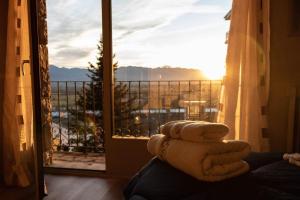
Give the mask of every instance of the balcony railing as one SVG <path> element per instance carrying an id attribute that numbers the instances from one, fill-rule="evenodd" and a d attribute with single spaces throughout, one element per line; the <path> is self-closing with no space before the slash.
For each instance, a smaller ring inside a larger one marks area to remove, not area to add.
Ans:
<path id="1" fill-rule="evenodd" d="M 186 81 L 119 81 L 115 82 L 114 114 L 115 124 L 114 135 L 120 136 L 147 137 L 159 132 L 158 126 L 168 121 L 182 119 L 214 121 L 218 110 L 219 95 L 221 86 L 221 81 L 206 80 L 188 80 Z M 52 126 L 53 144 L 57 151 L 94 152 L 104 152 L 104 138 L 102 114 L 102 96 L 103 86 L 102 82 L 72 81 L 56 81 L 51 83 L 52 91 L 52 115 L 53 121 Z"/>

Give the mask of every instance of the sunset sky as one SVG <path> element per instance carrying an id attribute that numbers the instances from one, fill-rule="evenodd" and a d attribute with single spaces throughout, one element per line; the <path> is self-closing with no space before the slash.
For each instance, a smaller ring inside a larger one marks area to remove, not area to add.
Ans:
<path id="1" fill-rule="evenodd" d="M 158 67 L 165 66 L 195 68 L 199 69 L 213 78 L 221 75 L 224 70 L 225 57 L 226 55 L 225 35 L 229 28 L 229 23 L 224 20 L 224 17 L 231 7 L 231 0 L 112 0 L 113 14 L 113 50 L 116 55 L 116 59 L 120 66 L 129 66 Z M 50 63 L 62 67 L 87 67 L 89 61 L 94 62 L 96 55 L 96 46 L 101 34 L 101 0 L 48 0 L 48 21 L 49 43 L 49 55 Z"/>

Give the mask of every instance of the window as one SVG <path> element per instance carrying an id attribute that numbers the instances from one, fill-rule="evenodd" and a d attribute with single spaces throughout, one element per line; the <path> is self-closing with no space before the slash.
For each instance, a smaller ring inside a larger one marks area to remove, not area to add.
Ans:
<path id="1" fill-rule="evenodd" d="M 182 119 L 214 121 L 218 111 L 219 91 L 220 93 L 222 75 L 224 71 L 226 48 L 224 41 L 229 23 L 223 19 L 231 6 L 231 1 L 199 1 L 195 0 L 181 1 L 116 0 L 112 0 L 113 67 L 114 77 L 114 129 L 113 133 L 114 137 L 121 136 L 147 137 L 159 132 L 159 126 L 169 121 Z"/>

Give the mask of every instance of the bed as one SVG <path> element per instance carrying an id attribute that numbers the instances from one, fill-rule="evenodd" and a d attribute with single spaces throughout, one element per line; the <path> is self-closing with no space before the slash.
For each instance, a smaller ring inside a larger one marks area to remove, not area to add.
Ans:
<path id="1" fill-rule="evenodd" d="M 270 199 L 281 200 L 285 199 L 300 200 L 300 168 L 289 164 L 287 161 L 282 160 L 282 154 L 278 153 L 251 153 L 245 160 L 250 164 L 250 171 L 240 176 L 220 182 L 211 183 L 200 181 L 174 168 L 168 164 L 155 157 L 141 169 L 131 180 L 124 191 L 124 196 L 126 200 L 199 200 L 232 199 L 263 199 L 261 200 Z"/>

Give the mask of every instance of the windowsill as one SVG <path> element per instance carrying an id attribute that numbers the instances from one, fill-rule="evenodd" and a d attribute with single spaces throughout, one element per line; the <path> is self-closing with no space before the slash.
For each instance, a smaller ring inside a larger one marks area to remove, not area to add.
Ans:
<path id="1" fill-rule="evenodd" d="M 142 136 L 138 137 L 132 136 L 117 136 L 116 135 L 112 136 L 112 139 L 115 140 L 141 140 L 148 141 L 149 139 L 149 137 Z"/>

